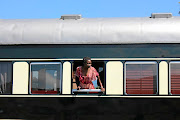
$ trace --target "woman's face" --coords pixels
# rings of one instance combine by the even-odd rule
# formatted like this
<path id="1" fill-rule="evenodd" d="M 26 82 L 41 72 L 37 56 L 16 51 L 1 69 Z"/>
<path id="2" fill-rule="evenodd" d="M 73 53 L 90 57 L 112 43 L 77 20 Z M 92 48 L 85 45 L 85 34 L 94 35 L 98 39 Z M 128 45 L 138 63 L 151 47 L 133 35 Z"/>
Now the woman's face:
<path id="1" fill-rule="evenodd" d="M 92 62 L 91 60 L 87 60 L 84 64 L 85 66 L 89 68 L 90 66 L 91 68 Z"/>

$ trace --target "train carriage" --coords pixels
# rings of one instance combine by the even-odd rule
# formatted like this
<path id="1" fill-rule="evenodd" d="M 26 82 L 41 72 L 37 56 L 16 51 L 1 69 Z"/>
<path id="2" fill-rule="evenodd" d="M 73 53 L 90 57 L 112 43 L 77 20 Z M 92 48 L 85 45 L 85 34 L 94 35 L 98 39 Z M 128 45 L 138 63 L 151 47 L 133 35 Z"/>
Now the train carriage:
<path id="1" fill-rule="evenodd" d="M 15 95 L 28 95 L 32 97 L 32 94 L 38 94 L 42 95 L 49 94 L 55 94 L 56 96 L 69 95 L 73 95 L 73 90 L 77 92 L 76 87 L 76 83 L 73 79 L 75 70 L 77 66 L 81 65 L 81 61 L 84 56 L 88 56 L 92 58 L 95 68 L 102 73 L 101 75 L 103 83 L 106 89 L 105 95 L 116 95 L 120 96 L 137 95 L 165 95 L 170 96 L 180 94 L 179 69 L 180 69 L 179 54 L 179 30 L 179 17 L 172 17 L 172 14 L 165 13 L 163 14 L 154 14 L 150 17 L 144 18 L 81 18 L 81 15 L 65 15 L 58 19 L 14 19 L 10 20 L 2 19 L 0 21 L 0 57 L 2 67 L 1 68 L 1 96 L 8 94 Z M 95 92 L 99 91 L 97 88 Z M 87 90 L 88 92 L 94 90 Z"/>
<path id="2" fill-rule="evenodd" d="M 0 97 L 3 98 L 15 97 L 38 98 L 42 97 L 45 98 L 54 97 L 51 99 L 58 98 L 63 101 L 63 98 L 69 97 L 71 98 L 88 97 L 103 98 L 103 101 L 109 101 L 104 97 L 117 97 L 122 102 L 126 98 L 140 98 L 135 100 L 138 104 L 142 104 L 140 112 L 134 114 L 142 116 L 143 107 L 149 100 L 142 102 L 142 99 L 147 98 L 164 98 L 165 102 L 168 98 L 179 98 L 180 92 L 180 26 L 180 17 L 173 17 L 171 13 L 155 13 L 150 16 L 152 17 L 136 18 L 82 18 L 81 15 L 65 15 L 57 19 L 0 19 Z M 103 94 L 98 87 L 98 83 L 95 83 L 97 88 L 95 89 L 85 89 L 77 90 L 77 86 L 75 78 L 75 69 L 82 64 L 82 58 L 86 56 L 92 57 L 93 66 L 96 68 L 100 75 L 105 91 Z M 132 104 L 132 100 L 126 99 L 126 104 Z M 159 103 L 163 101 L 162 99 L 152 100 Z M 75 109 L 70 106 L 67 112 L 71 109 Z M 84 98 L 78 100 L 83 101 Z M 102 108 L 103 104 L 100 105 Z"/>

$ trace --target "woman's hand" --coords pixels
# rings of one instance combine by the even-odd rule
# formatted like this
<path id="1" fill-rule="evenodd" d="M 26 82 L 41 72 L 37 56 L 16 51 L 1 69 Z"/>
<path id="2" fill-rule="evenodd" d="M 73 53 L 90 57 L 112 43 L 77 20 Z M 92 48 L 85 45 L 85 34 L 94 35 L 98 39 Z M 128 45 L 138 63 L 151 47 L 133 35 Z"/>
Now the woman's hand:
<path id="1" fill-rule="evenodd" d="M 79 86 L 78 85 L 77 90 L 80 90 L 81 87 Z"/>
<path id="2" fill-rule="evenodd" d="M 101 91 L 104 92 L 105 92 L 105 88 L 101 88 Z"/>

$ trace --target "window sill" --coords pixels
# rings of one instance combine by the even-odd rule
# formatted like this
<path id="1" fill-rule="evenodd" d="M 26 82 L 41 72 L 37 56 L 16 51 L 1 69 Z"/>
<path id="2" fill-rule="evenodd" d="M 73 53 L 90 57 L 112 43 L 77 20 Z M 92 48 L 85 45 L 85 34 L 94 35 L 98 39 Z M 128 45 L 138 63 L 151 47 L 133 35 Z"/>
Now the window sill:
<path id="1" fill-rule="evenodd" d="M 84 89 L 76 90 L 78 89 L 73 89 L 72 92 L 74 94 L 95 94 L 102 93 L 101 89 Z"/>

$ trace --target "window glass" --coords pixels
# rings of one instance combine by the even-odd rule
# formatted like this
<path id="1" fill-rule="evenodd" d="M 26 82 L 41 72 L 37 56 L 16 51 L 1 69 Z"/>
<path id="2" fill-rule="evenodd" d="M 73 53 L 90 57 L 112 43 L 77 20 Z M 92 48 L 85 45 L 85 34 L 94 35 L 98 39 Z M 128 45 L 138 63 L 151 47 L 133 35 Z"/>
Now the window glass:
<path id="1" fill-rule="evenodd" d="M 83 61 L 74 61 L 73 64 L 72 82 L 72 93 L 75 94 L 93 94 L 102 93 L 101 90 L 99 79 L 97 79 L 99 77 L 95 77 L 97 78 L 94 80 L 93 79 L 92 83 L 94 87 L 94 89 L 83 89 L 77 90 L 77 88 L 80 83 L 79 79 L 76 75 L 76 71 L 77 67 L 79 67 L 83 65 Z M 105 66 L 104 61 L 96 61 L 92 60 L 92 67 L 94 67 L 98 73 L 100 77 L 100 80 L 103 86 L 104 89 L 105 87 L 105 81 L 104 83 L 105 79 L 104 81 L 105 76 L 104 78 L 105 74 L 104 75 L 105 71 Z M 84 77 L 83 75 L 82 77 Z"/>
<path id="2" fill-rule="evenodd" d="M 170 81 L 171 85 L 171 94 L 180 94 L 180 62 L 170 62 L 170 79 L 171 83 Z"/>
<path id="3" fill-rule="evenodd" d="M 126 76 L 125 74 L 126 82 L 126 93 L 129 94 L 156 94 L 157 92 L 157 66 L 156 62 L 126 62 Z"/>
<path id="4" fill-rule="evenodd" d="M 31 93 L 34 94 L 56 94 L 60 93 L 60 87 L 61 71 L 61 63 L 55 63 L 48 62 L 44 63 L 31 63 Z"/>
<path id="5" fill-rule="evenodd" d="M 12 63 L 10 62 L 0 62 L 0 94 L 12 94 Z"/>

